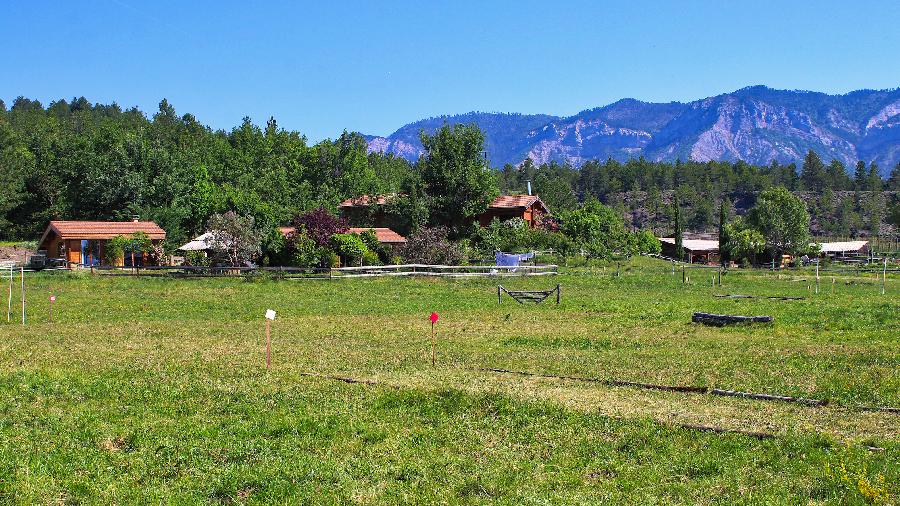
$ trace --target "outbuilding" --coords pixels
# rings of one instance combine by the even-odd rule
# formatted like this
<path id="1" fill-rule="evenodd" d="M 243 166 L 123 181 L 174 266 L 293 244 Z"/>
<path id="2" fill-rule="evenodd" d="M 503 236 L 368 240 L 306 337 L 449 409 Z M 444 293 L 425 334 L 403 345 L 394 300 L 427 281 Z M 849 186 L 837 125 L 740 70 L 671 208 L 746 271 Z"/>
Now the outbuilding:
<path id="1" fill-rule="evenodd" d="M 66 266 L 98 266 L 105 264 L 106 242 L 118 236 L 127 237 L 139 232 L 146 234 L 153 243 L 157 244 L 165 240 L 166 232 L 153 221 L 141 221 L 136 219 L 131 221 L 69 221 L 55 220 L 50 222 L 38 243 L 38 253 L 44 253 L 49 258 L 64 262 Z M 151 261 L 139 252 L 126 252 L 122 261 L 123 266 L 132 266 L 133 257 L 135 266 L 149 265 Z"/>
<path id="2" fill-rule="evenodd" d="M 678 260 L 685 260 L 691 263 L 712 263 L 718 260 L 719 254 L 718 240 L 700 239 L 683 239 L 682 244 L 684 252 L 684 258 L 678 258 Z M 662 254 L 671 258 L 677 258 L 674 238 L 659 238 L 662 248 Z"/>
<path id="3" fill-rule="evenodd" d="M 484 227 L 489 225 L 494 218 L 499 219 L 501 221 L 505 221 L 515 218 L 521 218 L 531 227 L 535 227 L 543 215 L 549 215 L 549 210 L 543 201 L 537 195 L 508 195 L 495 198 L 489 205 L 487 210 L 478 217 L 480 225 Z"/>
<path id="4" fill-rule="evenodd" d="M 844 257 L 851 256 L 855 257 L 868 255 L 869 249 L 869 242 L 864 240 L 859 240 L 855 241 L 829 242 L 820 243 L 820 254 L 831 257 Z"/>

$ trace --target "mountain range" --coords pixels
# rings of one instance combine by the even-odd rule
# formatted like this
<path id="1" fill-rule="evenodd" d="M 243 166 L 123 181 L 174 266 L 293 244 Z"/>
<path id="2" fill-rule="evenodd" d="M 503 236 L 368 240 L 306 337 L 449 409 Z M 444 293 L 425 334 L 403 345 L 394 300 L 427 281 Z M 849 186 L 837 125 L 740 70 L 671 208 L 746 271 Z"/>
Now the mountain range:
<path id="1" fill-rule="evenodd" d="M 763 86 L 751 86 L 733 92 L 689 102 L 651 103 L 629 98 L 567 117 L 539 114 L 491 113 L 477 112 L 424 119 L 405 125 L 387 137 L 366 136 L 370 151 L 388 152 L 414 161 L 422 152 L 419 131 L 430 133 L 444 124 L 475 123 L 484 131 L 488 156 L 492 166 L 516 165 L 529 158 L 537 164 L 553 161 L 579 166 L 587 160 L 613 158 L 621 161 L 642 156 L 651 160 L 741 160 L 762 166 L 776 160 L 781 163 L 800 162 L 809 149 L 815 150 L 826 162 L 836 158 L 850 168 L 859 160 L 876 163 L 884 176 L 900 159 L 900 88 L 885 90 L 861 90 L 839 95 L 807 91 L 776 90 Z"/>

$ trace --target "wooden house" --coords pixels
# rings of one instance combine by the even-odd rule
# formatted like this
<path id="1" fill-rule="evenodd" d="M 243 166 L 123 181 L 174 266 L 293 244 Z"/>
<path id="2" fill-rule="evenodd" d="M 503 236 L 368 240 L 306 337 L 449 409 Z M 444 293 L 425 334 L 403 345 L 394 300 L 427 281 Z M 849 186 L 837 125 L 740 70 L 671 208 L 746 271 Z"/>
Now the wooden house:
<path id="1" fill-rule="evenodd" d="M 105 264 L 106 242 L 117 236 L 129 236 L 137 232 L 144 232 L 154 244 L 161 242 L 167 237 L 165 231 L 152 221 L 133 220 L 120 222 L 102 221 L 51 221 L 38 243 L 38 252 L 45 251 L 48 259 L 61 259 L 66 265 L 97 266 Z M 150 260 L 143 258 L 139 251 L 134 253 L 134 266 L 149 265 Z M 132 255 L 128 252 L 121 261 L 123 266 L 132 266 Z"/>
<path id="2" fill-rule="evenodd" d="M 505 221 L 515 218 L 521 218 L 531 227 L 536 226 L 542 215 L 549 215 L 549 210 L 542 200 L 538 196 L 532 195 L 509 195 L 505 196 L 499 196 L 492 201 L 487 210 L 477 217 L 481 226 L 488 226 L 494 218 Z"/>

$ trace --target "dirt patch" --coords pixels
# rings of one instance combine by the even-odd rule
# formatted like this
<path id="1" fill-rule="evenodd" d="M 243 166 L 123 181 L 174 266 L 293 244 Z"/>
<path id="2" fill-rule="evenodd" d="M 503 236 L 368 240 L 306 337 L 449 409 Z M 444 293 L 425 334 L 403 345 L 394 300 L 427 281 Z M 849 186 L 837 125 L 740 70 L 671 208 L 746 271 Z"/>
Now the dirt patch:
<path id="1" fill-rule="evenodd" d="M 20 246 L 0 246 L 0 262 L 7 261 L 14 261 L 19 264 L 24 264 L 26 260 L 26 257 L 33 255 L 35 252 L 28 248 Z"/>

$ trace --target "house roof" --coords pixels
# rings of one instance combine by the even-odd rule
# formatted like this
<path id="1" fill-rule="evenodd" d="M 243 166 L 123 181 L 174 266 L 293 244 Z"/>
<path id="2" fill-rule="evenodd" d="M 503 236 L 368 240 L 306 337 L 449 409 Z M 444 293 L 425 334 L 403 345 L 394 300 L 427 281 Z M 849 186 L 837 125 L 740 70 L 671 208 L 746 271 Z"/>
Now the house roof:
<path id="1" fill-rule="evenodd" d="M 718 251 L 718 240 L 693 239 L 682 239 L 682 245 L 685 250 L 697 252 Z M 658 238 L 661 242 L 673 245 L 675 244 L 675 238 Z"/>
<path id="2" fill-rule="evenodd" d="M 864 248 L 868 243 L 868 241 L 845 241 L 843 242 L 826 242 L 820 244 L 821 252 L 826 253 L 856 252 Z"/>
<path id="3" fill-rule="evenodd" d="M 366 207 L 372 205 L 384 205 L 388 203 L 388 201 L 398 195 L 395 193 L 390 193 L 374 196 L 362 195 L 348 199 L 340 203 L 338 207 Z"/>
<path id="4" fill-rule="evenodd" d="M 376 238 L 380 243 L 393 244 L 399 244 L 407 242 L 406 238 L 389 228 L 385 227 L 352 227 L 347 230 L 347 233 L 354 233 L 359 234 L 371 230 L 375 231 Z M 295 227 L 279 227 L 279 229 L 283 235 L 287 236 L 295 232 Z"/>
<path id="5" fill-rule="evenodd" d="M 537 204 L 545 211 L 550 211 L 539 197 L 534 195 L 507 195 L 495 198 L 488 207 L 488 209 L 524 209 L 536 204 Z"/>
<path id="6" fill-rule="evenodd" d="M 347 229 L 349 233 L 355 233 L 359 234 L 370 230 L 374 231 L 377 239 L 379 243 L 398 244 L 407 242 L 406 238 L 389 228 L 383 227 L 355 227 Z"/>
<path id="7" fill-rule="evenodd" d="M 42 245 L 51 231 L 62 239 L 109 239 L 121 235 L 128 235 L 138 232 L 144 232 L 153 240 L 165 239 L 167 233 L 153 221 L 123 221 L 119 222 L 109 221 L 61 221 L 55 220 L 50 222 L 38 245 Z"/>

